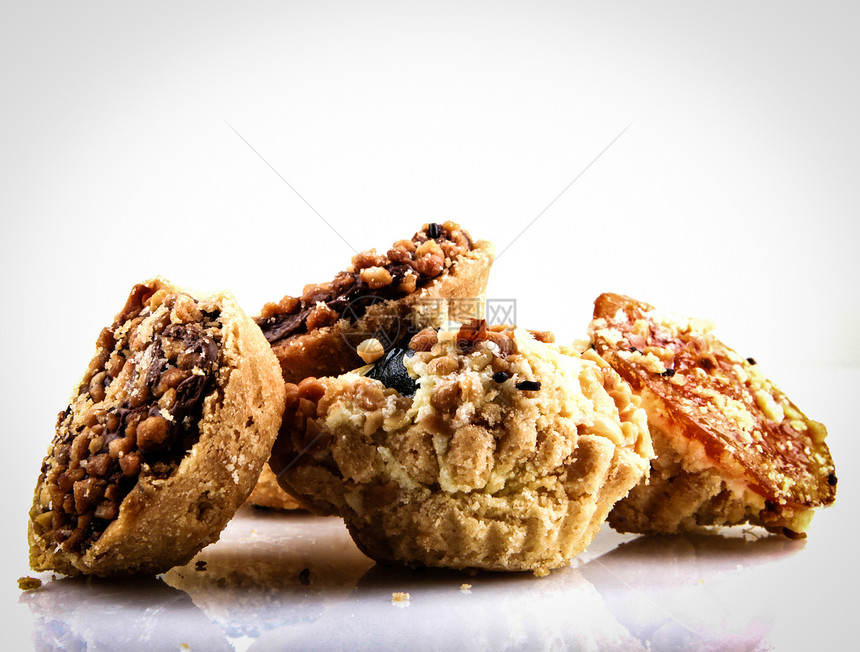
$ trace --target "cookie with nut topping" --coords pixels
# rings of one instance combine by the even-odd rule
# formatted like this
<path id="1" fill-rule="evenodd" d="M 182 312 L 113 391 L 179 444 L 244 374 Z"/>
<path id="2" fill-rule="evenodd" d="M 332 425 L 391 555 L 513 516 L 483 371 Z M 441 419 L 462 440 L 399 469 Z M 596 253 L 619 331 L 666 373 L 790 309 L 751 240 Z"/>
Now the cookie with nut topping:
<path id="1" fill-rule="evenodd" d="M 494 255 L 493 245 L 486 241 L 474 241 L 467 231 L 454 222 L 425 224 L 411 239 L 396 241 L 384 255 L 370 249 L 353 257 L 350 265 L 328 283 L 307 285 L 300 297 L 286 296 L 278 302 L 265 305 L 257 321 L 281 364 L 285 382 L 298 383 L 304 378 L 340 374 L 360 366 L 365 358 L 360 345 L 371 339 L 387 351 L 393 343 L 426 326 L 439 326 L 449 319 L 461 320 L 482 317 L 487 279 Z M 255 505 L 285 509 L 298 507 L 292 498 L 281 491 L 272 475 L 264 473 L 248 502 Z"/>
<path id="2" fill-rule="evenodd" d="M 134 287 L 121 313 L 98 336 L 96 353 L 65 411 L 59 414 L 54 438 L 43 463 L 28 524 L 31 567 L 35 570 L 54 570 L 70 575 L 96 575 L 158 573 L 186 562 L 207 544 L 213 542 L 251 490 L 268 455 L 281 421 L 284 391 L 279 365 L 261 332 L 228 293 L 196 297 L 159 278 Z"/>
<path id="3" fill-rule="evenodd" d="M 793 538 L 804 536 L 815 510 L 834 502 L 837 478 L 826 440 L 826 427 L 804 415 L 777 386 L 767 379 L 751 358 L 745 359 L 716 338 L 709 323 L 660 313 L 652 306 L 625 296 L 606 293 L 597 298 L 589 333 L 595 350 L 624 378 L 641 398 L 648 417 L 657 458 L 651 463 L 650 475 L 613 509 L 608 521 L 615 529 L 626 532 L 670 533 L 714 525 L 756 524 Z"/>
<path id="4" fill-rule="evenodd" d="M 456 223 L 449 221 L 442 224 L 428 223 L 410 239 L 395 242 L 385 254 L 379 254 L 372 248 L 353 257 L 350 265 L 330 282 L 306 286 L 300 297 L 286 296 L 278 302 L 266 304 L 256 320 L 280 361 L 285 382 L 296 383 L 307 377 L 337 375 L 362 365 L 357 349 L 364 340 L 372 337 L 381 341 L 386 348 L 406 336 L 410 329 L 420 330 L 424 326 L 439 326 L 449 319 L 462 321 L 483 316 L 483 303 L 489 271 L 494 255 L 493 245 L 486 241 L 476 241 Z"/>
<path id="5" fill-rule="evenodd" d="M 284 421 L 269 462 L 283 486 L 314 513 L 342 516 L 359 548 L 376 561 L 410 565 L 544 573 L 565 564 L 591 542 L 613 504 L 644 476 L 652 453 L 646 418 L 626 384 L 593 351 L 580 356 L 551 343 L 546 335 L 473 321 L 456 330 L 425 329 L 414 336 L 407 347 L 396 349 L 373 365 L 336 377 L 308 378 L 295 385 L 288 383 Z"/>

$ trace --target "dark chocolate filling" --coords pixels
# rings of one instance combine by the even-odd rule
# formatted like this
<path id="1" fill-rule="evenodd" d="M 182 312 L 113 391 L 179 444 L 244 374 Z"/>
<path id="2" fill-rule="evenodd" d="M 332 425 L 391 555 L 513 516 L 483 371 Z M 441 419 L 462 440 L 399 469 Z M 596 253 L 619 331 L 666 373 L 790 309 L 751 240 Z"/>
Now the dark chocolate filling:
<path id="1" fill-rule="evenodd" d="M 404 343 L 389 350 L 382 359 L 375 363 L 373 367 L 365 376 L 380 381 L 387 387 L 394 389 L 403 396 L 414 397 L 419 385 L 409 374 L 404 363 L 404 357 L 411 357 L 415 352 Z"/>
<path id="2" fill-rule="evenodd" d="M 68 468 L 72 444 L 76 437 L 88 431 L 85 427 L 72 428 L 72 407 L 60 413 L 54 459 L 45 461 L 43 468 L 52 497 L 53 523 L 53 538 L 59 543 L 66 542 L 67 549 L 82 550 L 94 543 L 116 517 L 119 504 L 135 486 L 145 464 L 148 468 L 148 475 L 168 478 L 199 438 L 198 422 L 201 417 L 205 398 L 214 390 L 218 356 L 218 344 L 197 325 L 167 325 L 152 346 L 153 359 L 148 368 L 137 372 L 144 374 L 144 388 L 149 390 L 150 399 L 135 407 L 128 401 L 106 410 L 99 426 L 102 444 L 95 450 L 88 450 L 79 467 L 71 472 Z M 131 424 L 140 424 L 149 417 L 164 417 L 164 412 L 170 415 L 165 433 L 144 450 L 133 444 L 124 457 L 139 455 L 140 469 L 131 475 L 125 472 L 120 458 L 109 458 L 110 443 L 130 436 L 126 433 Z M 178 360 L 168 361 L 163 352 L 162 343 L 166 337 L 182 340 L 182 366 L 187 370 L 197 368 L 203 370 L 203 374 L 192 373 L 174 387 L 176 396 L 172 406 L 163 411 L 153 393 L 166 372 L 178 368 Z M 96 496 L 84 511 L 71 507 L 75 499 L 71 474 L 82 475 L 77 480 L 92 480 Z M 203 313 L 209 327 L 220 328 L 219 313 Z M 113 506 L 102 511 L 103 518 L 97 515 L 102 502 L 112 502 Z M 92 431 L 88 437 L 91 443 L 98 436 Z M 108 373 L 105 384 L 109 384 L 113 379 Z"/>
<path id="3" fill-rule="evenodd" d="M 423 287 L 436 277 L 423 275 L 409 263 L 390 262 L 384 267 L 392 277 L 392 282 L 380 288 L 372 289 L 360 276 L 360 271 L 346 272 L 339 274 L 328 295 L 319 300 L 340 317 L 355 322 L 364 315 L 369 307 L 379 302 L 403 297 L 409 293 L 400 289 L 400 282 L 411 272 L 416 276 L 416 290 Z M 307 332 L 307 319 L 312 310 L 316 308 L 317 302 L 308 303 L 303 300 L 296 311 L 289 313 L 276 314 L 266 318 L 257 318 L 256 322 L 271 345 L 294 335 Z M 430 239 L 441 241 L 450 240 L 444 228 L 433 222 L 423 233 Z M 422 233 L 418 233 L 412 242 L 421 242 L 415 239 Z M 467 238 L 471 249 L 471 240 Z"/>

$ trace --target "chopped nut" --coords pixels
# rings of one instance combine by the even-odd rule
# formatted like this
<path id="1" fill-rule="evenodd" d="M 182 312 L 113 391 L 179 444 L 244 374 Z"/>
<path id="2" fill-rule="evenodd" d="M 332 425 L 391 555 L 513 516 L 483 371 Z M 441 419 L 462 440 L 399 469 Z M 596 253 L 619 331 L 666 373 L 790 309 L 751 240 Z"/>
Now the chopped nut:
<path id="1" fill-rule="evenodd" d="M 357 353 L 365 363 L 369 364 L 374 362 L 384 355 L 384 348 L 377 338 L 368 338 L 360 343 L 356 350 Z"/>
<path id="2" fill-rule="evenodd" d="M 432 328 L 425 328 L 412 337 L 409 343 L 409 348 L 416 351 L 429 351 L 438 342 L 438 336 L 436 330 Z"/>
<path id="3" fill-rule="evenodd" d="M 371 267 L 383 267 L 389 262 L 385 256 L 377 254 L 375 249 L 371 249 L 355 255 L 351 261 L 353 267 L 356 271 Z"/>
<path id="4" fill-rule="evenodd" d="M 101 371 L 92 377 L 89 386 L 89 391 L 93 401 L 98 402 L 103 401 L 106 395 L 104 381 L 107 376 L 106 371 Z"/>
<path id="5" fill-rule="evenodd" d="M 178 294 L 172 312 L 172 316 L 178 323 L 188 323 L 200 321 L 202 318 L 202 314 L 195 300 L 187 294 Z"/>
<path id="6" fill-rule="evenodd" d="M 140 471 L 140 453 L 134 452 L 122 456 L 119 461 L 119 465 L 124 475 L 131 476 L 137 475 Z"/>
<path id="7" fill-rule="evenodd" d="M 138 425 L 136 431 L 137 447 L 143 451 L 155 447 L 163 443 L 167 436 L 169 428 L 169 423 L 165 418 L 159 415 L 155 415 L 147 418 Z"/>
<path id="8" fill-rule="evenodd" d="M 444 268 L 445 259 L 444 254 L 441 249 L 435 253 L 428 253 L 417 258 L 414 263 L 414 267 L 423 277 L 434 278 L 440 274 Z M 430 240 L 431 243 L 435 244 L 435 241 Z"/>
<path id="9" fill-rule="evenodd" d="M 458 370 L 459 368 L 459 362 L 452 356 L 446 355 L 433 359 L 429 364 L 429 370 L 435 375 L 446 376 Z"/>
<path id="10" fill-rule="evenodd" d="M 161 375 L 154 389 L 154 396 L 161 397 L 170 389 L 175 388 L 190 375 L 189 369 L 181 369 L 177 367 L 168 367 Z"/>
<path id="11" fill-rule="evenodd" d="M 394 243 L 393 247 L 386 253 L 389 260 L 396 263 L 407 263 L 411 261 L 416 248 L 414 243 L 410 240 L 401 240 Z"/>
<path id="12" fill-rule="evenodd" d="M 310 331 L 332 325 L 340 318 L 339 314 L 324 303 L 320 302 L 309 313 L 306 321 L 307 329 Z"/>
<path id="13" fill-rule="evenodd" d="M 398 286 L 398 290 L 402 293 L 409 294 L 415 291 L 417 287 L 417 276 L 411 271 L 406 273 L 399 283 Z"/>
<path id="14" fill-rule="evenodd" d="M 391 284 L 393 279 L 389 271 L 383 267 L 377 266 L 362 269 L 360 273 L 360 278 L 372 289 L 378 289 Z"/>
<path id="15" fill-rule="evenodd" d="M 555 343 L 555 335 L 551 331 L 547 331 L 529 330 L 528 332 L 538 341 L 545 343 Z"/>
<path id="16" fill-rule="evenodd" d="M 430 400 L 432 406 L 440 412 L 445 413 L 451 412 L 456 408 L 460 393 L 460 388 L 458 382 L 445 382 L 437 387 Z"/>
<path id="17" fill-rule="evenodd" d="M 304 287 L 301 300 L 304 305 L 313 305 L 319 302 L 325 301 L 328 297 L 330 290 L 329 284 L 309 284 Z"/>

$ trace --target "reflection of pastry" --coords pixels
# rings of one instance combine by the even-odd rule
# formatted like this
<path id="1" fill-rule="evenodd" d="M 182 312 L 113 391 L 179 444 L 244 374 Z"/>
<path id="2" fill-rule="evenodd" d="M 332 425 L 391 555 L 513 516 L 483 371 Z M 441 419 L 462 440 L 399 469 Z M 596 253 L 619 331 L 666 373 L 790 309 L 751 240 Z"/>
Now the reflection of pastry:
<path id="1" fill-rule="evenodd" d="M 757 536 L 751 533 L 744 535 L 736 529 L 724 530 L 725 537 L 696 533 L 635 537 L 578 568 L 584 578 L 596 587 L 610 613 L 649 650 L 762 650 L 779 649 L 775 613 L 783 613 L 772 598 L 783 590 L 775 575 L 780 561 L 803 550 L 805 541 L 793 541 L 781 536 Z M 743 596 L 754 593 L 756 599 L 744 601 Z M 771 591 L 758 586 L 758 582 L 767 585 Z M 773 564 L 772 571 L 764 568 Z"/>
<path id="2" fill-rule="evenodd" d="M 278 483 L 277 478 L 271 470 L 268 464 L 265 464 L 254 488 L 246 502 L 252 506 L 276 509 L 290 510 L 301 509 L 302 505 L 292 496 L 283 490 Z"/>
<path id="3" fill-rule="evenodd" d="M 162 576 L 168 585 L 186 592 L 211 621 L 218 624 L 232 640 L 238 637 L 255 637 L 272 628 L 313 622 L 319 619 L 322 612 L 353 598 L 358 580 L 374 564 L 357 550 L 339 519 L 324 519 L 302 512 L 293 512 L 286 517 L 271 512 L 242 508 L 225 529 L 217 544 L 206 547 L 187 565 L 174 567 Z"/>
<path id="4" fill-rule="evenodd" d="M 761 373 L 752 358 L 746 360 L 717 340 L 707 327 L 690 320 L 674 318 L 657 312 L 653 307 L 621 295 L 603 294 L 597 299 L 590 334 L 594 347 L 642 398 L 643 408 L 647 411 L 657 458 L 652 463 L 649 479 L 635 488 L 610 514 L 610 525 L 623 532 L 675 532 L 706 525 L 757 524 L 789 536 L 798 536 L 806 530 L 814 509 L 834 502 L 836 478 L 826 439 L 826 427 L 805 417 L 789 399 Z"/>
<path id="5" fill-rule="evenodd" d="M 258 650 L 280 649 L 313 650 L 317 649 L 386 650 L 402 649 L 407 635 L 409 651 L 453 650 L 468 652 L 539 650 L 622 650 L 626 652 L 645 652 L 646 648 L 623 627 L 608 609 L 595 587 L 573 568 L 562 568 L 537 583 L 528 577 L 495 573 L 448 571 L 439 568 L 429 572 L 394 566 L 375 565 L 363 576 L 347 601 L 319 611 L 316 622 L 291 624 L 262 634 L 253 649 Z"/>
<path id="6" fill-rule="evenodd" d="M 17 647 L 4 640 L 9 649 L 62 650 L 199 650 L 233 652 L 233 648 L 216 625 L 212 623 L 184 592 L 167 586 L 160 578 L 138 577 L 132 582 L 117 578 L 65 578 L 50 582 L 41 589 L 23 594 L 19 601 L 26 604 L 35 617 L 32 639 L 26 646 Z"/>
<path id="7" fill-rule="evenodd" d="M 464 319 L 483 316 L 483 300 L 493 255 L 493 246 L 487 241 L 473 241 L 468 233 L 455 223 L 449 221 L 442 224 L 428 223 L 409 240 L 398 241 L 383 255 L 371 250 L 354 256 L 350 266 L 328 283 L 306 286 L 301 297 L 285 296 L 280 302 L 267 304 L 257 319 L 281 364 L 285 382 L 297 383 L 307 377 L 337 375 L 362 365 L 363 361 L 356 350 L 362 341 L 375 337 L 386 349 L 417 327 L 441 325 L 447 319 Z M 248 502 L 253 505 L 294 510 L 297 501 L 280 489 L 272 477 L 264 473 Z"/>
<path id="8" fill-rule="evenodd" d="M 297 386 L 288 384 L 284 424 L 269 461 L 284 486 L 314 512 L 342 515 L 359 547 L 374 559 L 417 565 L 545 572 L 566 563 L 591 541 L 610 509 L 645 473 L 651 449 L 645 418 L 626 384 L 596 355 L 570 355 L 522 330 L 488 330 L 484 322 L 476 320 L 457 331 L 426 329 L 412 338 L 409 348 L 387 356 L 363 376 L 353 372 L 335 378 L 307 379 Z"/>
<path id="9" fill-rule="evenodd" d="M 487 241 L 474 242 L 466 231 L 451 221 L 440 224 L 427 224 L 410 240 L 399 240 L 383 255 L 372 250 L 355 255 L 350 265 L 329 283 L 306 285 L 301 297 L 285 296 L 280 302 L 267 304 L 257 320 L 280 362 L 285 382 L 296 383 L 309 376 L 336 375 L 364 364 L 355 350 L 363 340 L 374 336 L 387 347 L 405 335 L 412 324 L 439 326 L 445 318 L 455 319 L 482 316 L 484 291 L 493 257 L 493 246 Z"/>
<path id="10" fill-rule="evenodd" d="M 43 465 L 30 514 L 29 533 L 31 566 L 37 570 L 56 570 L 67 574 L 156 573 L 188 560 L 201 548 L 213 541 L 252 488 L 279 426 L 284 392 L 277 363 L 259 330 L 227 293 L 197 299 L 159 279 L 135 286 L 115 322 L 100 333 L 95 354 L 67 409 L 58 416 L 56 434 Z"/>

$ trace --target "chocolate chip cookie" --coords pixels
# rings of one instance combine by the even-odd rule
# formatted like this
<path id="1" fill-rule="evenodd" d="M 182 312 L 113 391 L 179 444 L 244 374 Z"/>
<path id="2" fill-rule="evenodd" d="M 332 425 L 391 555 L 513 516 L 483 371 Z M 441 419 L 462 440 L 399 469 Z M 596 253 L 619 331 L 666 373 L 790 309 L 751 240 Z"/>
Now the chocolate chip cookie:
<path id="1" fill-rule="evenodd" d="M 251 490 L 268 455 L 280 423 L 284 392 L 279 366 L 261 332 L 227 292 L 198 298 L 158 278 L 134 287 L 121 313 L 98 336 L 96 353 L 66 409 L 59 414 L 54 438 L 43 463 L 28 524 L 31 567 L 36 570 L 55 570 L 69 575 L 157 573 L 188 561 L 197 551 L 218 538 L 219 533 Z"/>

